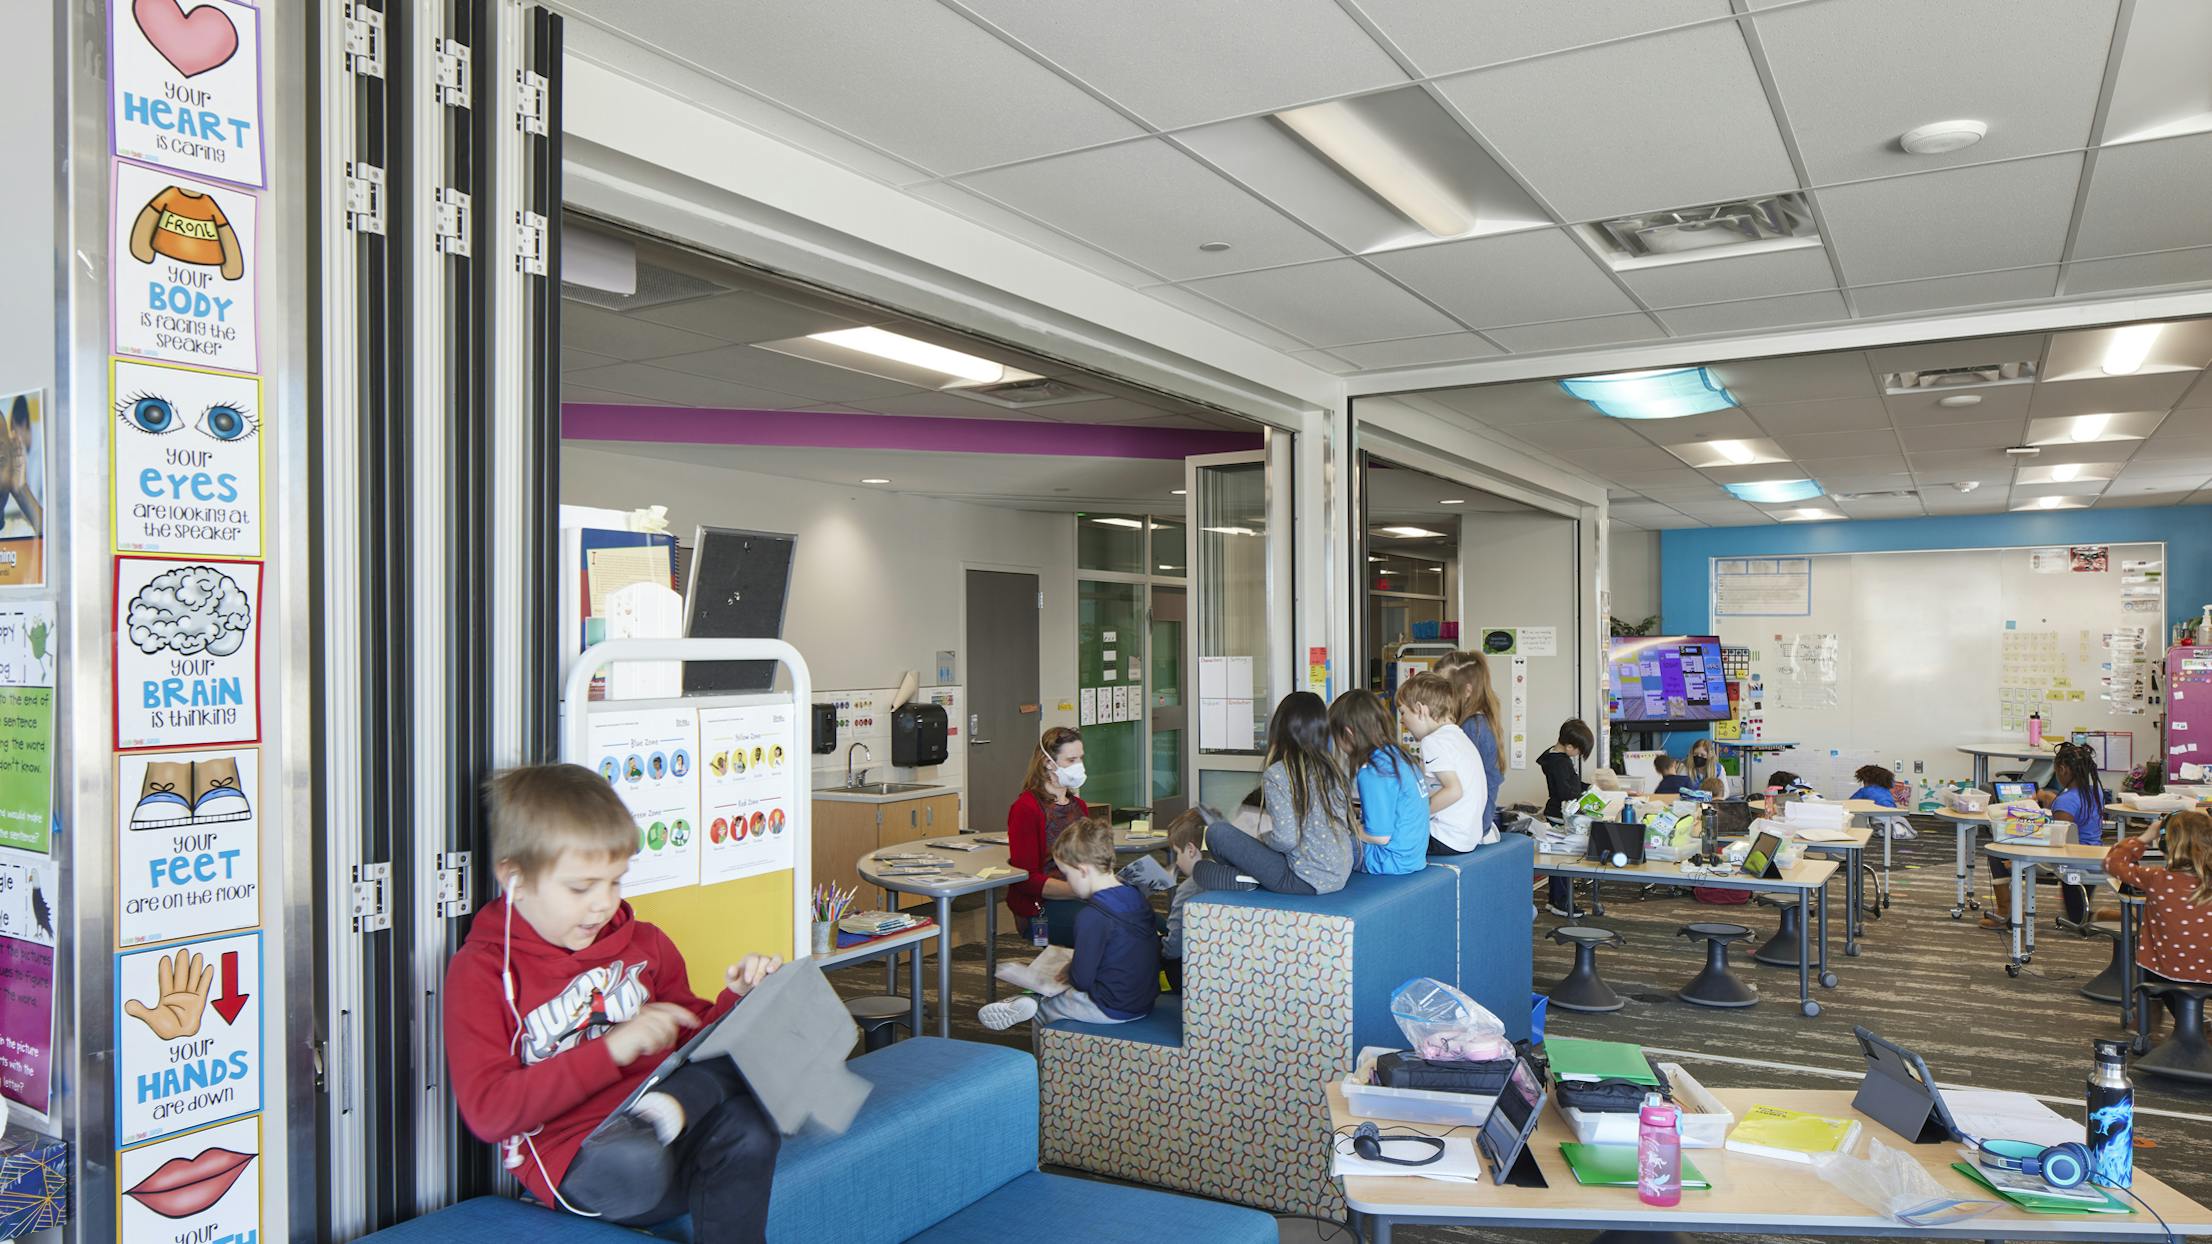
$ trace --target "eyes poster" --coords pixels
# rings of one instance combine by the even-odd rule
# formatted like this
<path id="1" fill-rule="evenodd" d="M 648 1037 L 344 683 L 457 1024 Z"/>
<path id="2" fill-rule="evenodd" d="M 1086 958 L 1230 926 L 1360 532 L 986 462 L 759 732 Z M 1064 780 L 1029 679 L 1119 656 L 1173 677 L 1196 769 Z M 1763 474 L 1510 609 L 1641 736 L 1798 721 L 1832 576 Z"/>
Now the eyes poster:
<path id="1" fill-rule="evenodd" d="M 119 552 L 173 552 L 215 557 L 259 558 L 263 553 L 262 512 L 263 469 L 259 379 L 118 358 L 112 361 L 110 396 L 114 427 L 111 438 L 115 549 Z"/>

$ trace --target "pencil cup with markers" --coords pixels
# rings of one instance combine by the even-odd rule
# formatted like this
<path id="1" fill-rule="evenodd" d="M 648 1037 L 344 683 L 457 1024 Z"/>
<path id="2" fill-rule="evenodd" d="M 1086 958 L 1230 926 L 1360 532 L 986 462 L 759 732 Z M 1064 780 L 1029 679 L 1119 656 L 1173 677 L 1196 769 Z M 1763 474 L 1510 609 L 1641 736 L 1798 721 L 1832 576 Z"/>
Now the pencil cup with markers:
<path id="1" fill-rule="evenodd" d="M 857 896 L 857 887 L 842 890 L 834 884 L 827 883 L 815 886 L 812 899 L 811 953 L 818 956 L 832 953 L 835 948 L 837 923 L 850 909 Z"/>

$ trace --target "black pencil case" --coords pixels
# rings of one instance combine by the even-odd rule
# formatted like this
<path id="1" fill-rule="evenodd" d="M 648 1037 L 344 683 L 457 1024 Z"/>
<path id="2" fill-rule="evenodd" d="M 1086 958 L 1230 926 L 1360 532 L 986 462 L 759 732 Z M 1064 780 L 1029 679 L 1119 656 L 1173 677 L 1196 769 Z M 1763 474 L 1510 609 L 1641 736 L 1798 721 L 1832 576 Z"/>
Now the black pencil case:
<path id="1" fill-rule="evenodd" d="M 1482 1061 L 1424 1060 L 1403 1052 L 1394 1052 L 1378 1057 L 1372 1076 L 1372 1083 L 1383 1087 L 1487 1095 L 1495 1095 L 1503 1090 L 1518 1060 L 1512 1058 Z"/>

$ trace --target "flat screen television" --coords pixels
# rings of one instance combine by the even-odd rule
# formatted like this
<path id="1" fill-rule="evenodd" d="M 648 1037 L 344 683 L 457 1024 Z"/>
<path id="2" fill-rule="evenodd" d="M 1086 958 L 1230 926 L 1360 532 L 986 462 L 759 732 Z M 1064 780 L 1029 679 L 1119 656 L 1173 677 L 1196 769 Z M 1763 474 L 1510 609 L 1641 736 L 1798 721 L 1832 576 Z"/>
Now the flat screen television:
<path id="1" fill-rule="evenodd" d="M 1617 636 L 1611 638 L 1608 669 L 1609 717 L 1614 723 L 1636 729 L 1655 730 L 1690 729 L 1732 717 L 1719 642 L 1717 636 Z"/>

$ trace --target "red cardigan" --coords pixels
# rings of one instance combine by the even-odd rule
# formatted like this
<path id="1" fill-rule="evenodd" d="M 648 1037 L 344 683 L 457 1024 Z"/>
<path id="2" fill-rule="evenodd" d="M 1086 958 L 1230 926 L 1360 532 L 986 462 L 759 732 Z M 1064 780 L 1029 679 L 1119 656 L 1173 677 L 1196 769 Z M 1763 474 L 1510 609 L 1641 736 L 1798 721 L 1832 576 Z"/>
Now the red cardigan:
<path id="1" fill-rule="evenodd" d="M 1040 912 L 1044 886 L 1050 863 L 1045 841 L 1047 815 L 1045 799 L 1039 793 L 1024 790 L 1011 804 L 1007 819 L 1010 866 L 1026 871 L 1029 876 L 1007 888 L 1005 901 L 1013 914 L 1026 919 Z M 1072 794 L 1068 796 L 1077 820 L 1088 815 L 1088 805 Z"/>

